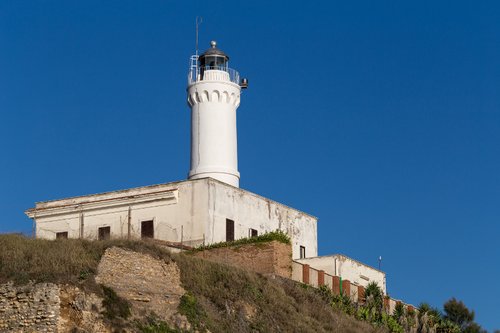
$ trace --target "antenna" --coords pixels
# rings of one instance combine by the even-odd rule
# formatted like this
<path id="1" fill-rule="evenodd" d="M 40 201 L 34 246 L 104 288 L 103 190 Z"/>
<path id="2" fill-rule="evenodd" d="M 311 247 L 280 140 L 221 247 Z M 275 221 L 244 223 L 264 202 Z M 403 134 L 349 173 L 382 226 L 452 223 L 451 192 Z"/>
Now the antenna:
<path id="1" fill-rule="evenodd" d="M 198 56 L 199 49 L 198 44 L 199 29 L 199 25 L 203 22 L 203 20 L 201 16 L 197 16 L 196 19 L 196 56 Z"/>

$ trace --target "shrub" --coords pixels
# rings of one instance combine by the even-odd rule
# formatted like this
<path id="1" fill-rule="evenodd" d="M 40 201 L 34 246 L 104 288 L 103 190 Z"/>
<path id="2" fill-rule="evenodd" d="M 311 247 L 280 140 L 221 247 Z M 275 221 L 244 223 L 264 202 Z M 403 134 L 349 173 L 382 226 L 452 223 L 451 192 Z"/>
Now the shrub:
<path id="1" fill-rule="evenodd" d="M 146 323 L 143 323 L 137 322 L 137 326 L 138 330 L 142 333 L 176 333 L 181 332 L 181 331 L 174 329 L 173 329 L 165 322 L 158 319 L 154 316 L 150 316 L 146 319 Z"/>
<path id="2" fill-rule="evenodd" d="M 382 323 L 393 333 L 403 333 L 404 331 L 403 327 L 399 324 L 397 320 L 393 317 L 384 313 L 382 315 Z"/>
<path id="3" fill-rule="evenodd" d="M 255 244 L 276 241 L 286 244 L 291 244 L 290 237 L 280 230 L 273 231 L 263 234 L 256 237 L 242 238 L 234 241 L 228 242 L 223 242 L 215 243 L 208 245 L 202 245 L 194 249 L 193 251 L 200 251 L 218 248 L 236 246 L 244 245 L 249 244 Z"/>
<path id="4" fill-rule="evenodd" d="M 401 322 L 401 319 L 404 317 L 405 313 L 404 305 L 400 302 L 397 302 L 393 313 L 392 315 L 394 319 L 398 322 Z"/>
<path id="5" fill-rule="evenodd" d="M 195 329 L 199 329 L 204 326 L 203 321 L 206 317 L 206 316 L 202 309 L 198 304 L 196 297 L 192 293 L 187 292 L 181 297 L 180 302 L 178 307 L 179 313 L 180 313 L 186 316 L 188 320 Z"/>
<path id="6" fill-rule="evenodd" d="M 353 315 L 356 313 L 356 309 L 355 305 L 350 298 L 350 297 L 342 293 L 338 295 L 334 295 L 332 299 L 332 306 L 349 315 Z"/>
<path id="7" fill-rule="evenodd" d="M 382 318 L 383 302 L 383 293 L 381 289 L 376 282 L 370 282 L 367 286 L 365 290 L 365 296 L 366 300 L 365 307 L 369 310 L 368 315 L 370 321 L 377 323 L 381 322 Z"/>
<path id="8" fill-rule="evenodd" d="M 320 296 L 324 299 L 326 303 L 330 304 L 333 300 L 333 294 L 331 289 L 326 285 L 323 285 L 316 289 L 315 289 Z M 306 284 L 304 284 L 304 286 L 309 286 Z"/>

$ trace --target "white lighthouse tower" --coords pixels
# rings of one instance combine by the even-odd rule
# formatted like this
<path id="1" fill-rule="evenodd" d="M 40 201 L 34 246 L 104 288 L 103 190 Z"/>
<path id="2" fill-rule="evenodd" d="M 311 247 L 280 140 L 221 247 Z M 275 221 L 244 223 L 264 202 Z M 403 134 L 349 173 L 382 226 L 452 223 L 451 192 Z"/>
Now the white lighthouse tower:
<path id="1" fill-rule="evenodd" d="M 211 177 L 239 188 L 240 175 L 238 171 L 237 144 L 236 111 L 240 103 L 241 88 L 247 88 L 247 80 L 243 79 L 240 83 L 239 73 L 228 67 L 229 56 L 217 48 L 216 42 L 212 41 L 211 46 L 207 51 L 198 57 L 197 55 L 191 57 L 191 65 L 188 77 L 188 103 L 191 109 L 191 163 L 189 175 L 189 179 Z"/>

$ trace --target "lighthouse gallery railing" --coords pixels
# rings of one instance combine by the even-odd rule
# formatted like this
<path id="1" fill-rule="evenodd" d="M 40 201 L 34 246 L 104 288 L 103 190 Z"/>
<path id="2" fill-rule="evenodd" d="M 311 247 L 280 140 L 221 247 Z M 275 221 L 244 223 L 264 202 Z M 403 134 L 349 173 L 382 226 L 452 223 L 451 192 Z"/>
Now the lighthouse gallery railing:
<path id="1" fill-rule="evenodd" d="M 194 63 L 193 63 L 195 55 L 191 60 L 191 64 L 190 69 L 188 75 L 188 84 L 192 84 L 200 81 L 207 80 L 216 80 L 229 81 L 239 85 L 240 82 L 240 77 L 239 73 L 235 70 L 224 66 L 205 66 L 201 67 Z"/>

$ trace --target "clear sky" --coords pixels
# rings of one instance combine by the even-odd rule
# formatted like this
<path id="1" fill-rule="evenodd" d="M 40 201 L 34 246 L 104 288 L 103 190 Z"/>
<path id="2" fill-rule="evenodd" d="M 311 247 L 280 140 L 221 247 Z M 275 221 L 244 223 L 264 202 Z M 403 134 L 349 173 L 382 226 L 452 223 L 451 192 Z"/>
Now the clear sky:
<path id="1" fill-rule="evenodd" d="M 438 307 L 454 295 L 475 311 L 477 321 L 490 331 L 500 327 L 500 11 L 499 1 L 188 1 L 56 1 L 0 1 L 0 232 L 31 232 L 31 221 L 22 213 L 35 202 L 185 179 L 189 168 L 190 117 L 185 92 L 189 56 L 195 52 L 195 15 L 203 16 L 200 34 L 201 49 L 207 49 L 212 38 L 231 57 L 230 65 L 250 80 L 250 88 L 244 92 L 238 114 L 239 161 L 241 187 L 318 216 L 319 254 L 342 253 L 374 266 L 381 254 L 390 295 L 416 305 L 424 300 Z"/>

